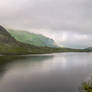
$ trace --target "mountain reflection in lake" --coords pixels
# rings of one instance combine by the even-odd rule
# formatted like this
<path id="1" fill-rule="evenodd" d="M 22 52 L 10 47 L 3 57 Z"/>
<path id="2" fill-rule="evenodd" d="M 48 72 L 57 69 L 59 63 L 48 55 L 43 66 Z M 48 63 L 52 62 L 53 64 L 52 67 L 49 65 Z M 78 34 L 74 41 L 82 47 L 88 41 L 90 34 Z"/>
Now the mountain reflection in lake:
<path id="1" fill-rule="evenodd" d="M 78 89 L 82 81 L 87 79 L 92 73 L 92 54 L 90 53 L 58 53 L 60 54 L 45 55 L 27 56 L 0 56 L 0 92 L 78 92 Z"/>

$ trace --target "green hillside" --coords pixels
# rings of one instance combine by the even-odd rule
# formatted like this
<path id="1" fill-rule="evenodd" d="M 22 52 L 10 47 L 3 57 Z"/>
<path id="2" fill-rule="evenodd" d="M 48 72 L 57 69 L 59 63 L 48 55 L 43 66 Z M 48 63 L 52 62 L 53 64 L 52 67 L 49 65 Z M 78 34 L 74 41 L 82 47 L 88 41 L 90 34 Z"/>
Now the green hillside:
<path id="1" fill-rule="evenodd" d="M 59 52 L 63 51 L 62 52 L 71 50 L 69 49 L 64 48 L 66 49 L 63 48 L 57 48 L 43 47 L 38 47 L 30 44 L 24 43 L 21 42 L 16 40 L 4 27 L 0 26 L 0 55 L 17 55 L 32 54 L 41 54 L 48 53 Z M 23 40 L 23 37 L 22 38 Z"/>
<path id="2" fill-rule="evenodd" d="M 56 51 L 56 48 L 55 50 L 51 48 L 45 47 L 40 47 L 34 46 L 30 44 L 23 43 L 19 41 L 18 41 L 12 36 L 11 35 L 4 27 L 0 26 L 0 55 L 17 55 L 32 54 L 36 54 L 40 53 L 38 54 L 46 53 L 50 53 Z"/>
<path id="3" fill-rule="evenodd" d="M 9 29 L 8 32 L 17 40 L 21 42 L 29 44 L 40 47 L 57 47 L 56 42 L 55 44 L 54 40 L 51 39 L 42 35 L 31 33 L 23 31 L 19 31 L 11 29 Z"/>

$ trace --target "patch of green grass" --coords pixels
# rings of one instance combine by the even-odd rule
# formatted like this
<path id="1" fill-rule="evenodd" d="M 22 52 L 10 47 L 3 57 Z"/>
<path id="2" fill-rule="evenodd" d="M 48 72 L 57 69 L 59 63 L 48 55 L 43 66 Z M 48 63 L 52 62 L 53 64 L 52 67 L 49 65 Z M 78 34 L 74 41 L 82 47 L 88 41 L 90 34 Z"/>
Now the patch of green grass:
<path id="1" fill-rule="evenodd" d="M 81 86 L 79 91 L 82 92 L 92 92 L 92 76 L 91 79 L 87 82 L 83 82 Z"/>

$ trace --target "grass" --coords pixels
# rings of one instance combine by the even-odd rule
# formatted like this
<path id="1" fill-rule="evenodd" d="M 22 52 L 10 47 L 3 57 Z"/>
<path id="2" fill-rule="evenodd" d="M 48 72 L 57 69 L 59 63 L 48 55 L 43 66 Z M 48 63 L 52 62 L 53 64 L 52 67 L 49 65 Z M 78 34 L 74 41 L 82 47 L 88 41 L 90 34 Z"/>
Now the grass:
<path id="1" fill-rule="evenodd" d="M 79 92 L 92 92 L 92 76 L 91 79 L 87 82 L 83 82 L 80 88 Z"/>
<path id="2" fill-rule="evenodd" d="M 19 46 L 13 43 L 11 44 L 7 43 L 9 44 L 1 44 L 0 42 L 0 54 L 7 55 L 19 55 L 32 54 L 39 54 L 50 53 L 63 52 L 90 52 L 86 50 L 75 49 L 63 48 L 56 48 L 42 47 L 35 47 L 31 45 L 27 45 L 23 44 L 22 46 Z"/>

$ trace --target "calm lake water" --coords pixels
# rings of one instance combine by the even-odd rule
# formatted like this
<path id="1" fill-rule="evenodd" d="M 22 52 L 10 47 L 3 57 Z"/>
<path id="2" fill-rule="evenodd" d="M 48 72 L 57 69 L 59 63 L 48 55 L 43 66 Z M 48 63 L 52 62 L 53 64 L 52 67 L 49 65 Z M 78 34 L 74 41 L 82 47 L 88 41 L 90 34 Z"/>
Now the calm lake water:
<path id="1" fill-rule="evenodd" d="M 42 55 L 20 56 L 0 56 L 0 92 L 78 92 L 79 87 L 83 81 L 88 79 L 92 74 L 92 53 L 57 53 L 59 54 Z"/>

